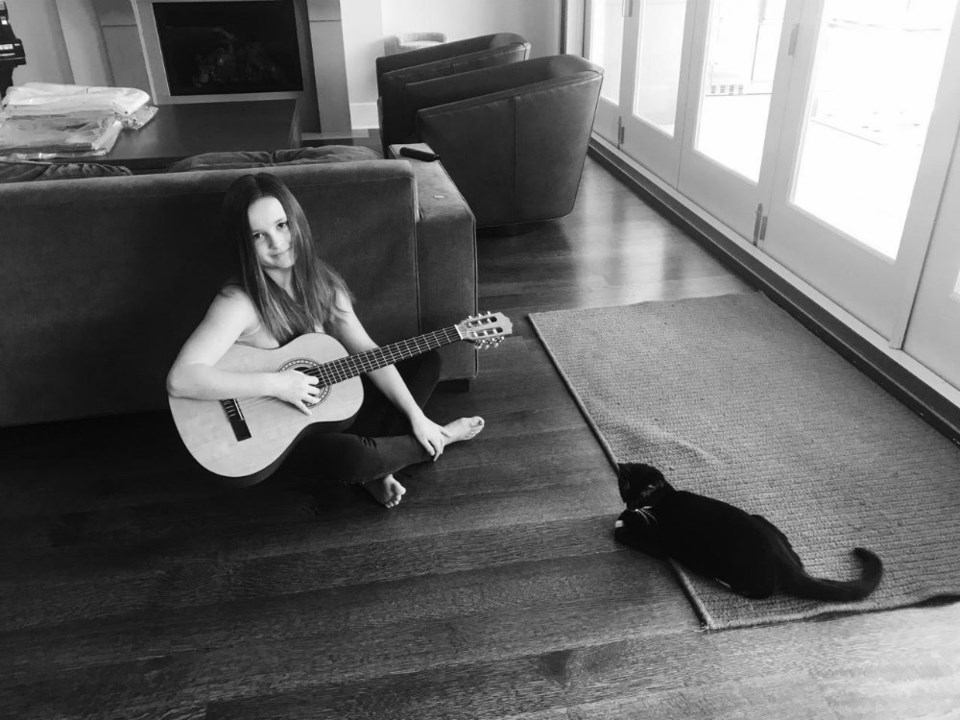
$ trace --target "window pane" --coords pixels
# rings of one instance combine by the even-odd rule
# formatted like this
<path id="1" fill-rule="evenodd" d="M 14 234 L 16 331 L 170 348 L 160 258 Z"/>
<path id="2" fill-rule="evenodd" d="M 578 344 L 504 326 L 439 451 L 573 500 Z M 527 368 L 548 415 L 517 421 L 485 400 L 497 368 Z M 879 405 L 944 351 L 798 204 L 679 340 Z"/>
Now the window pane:
<path id="1" fill-rule="evenodd" d="M 686 0 L 646 0 L 642 3 L 637 58 L 637 77 L 633 112 L 635 116 L 662 130 L 670 136 L 674 135 L 686 9 Z"/>
<path id="2" fill-rule="evenodd" d="M 624 19 L 622 13 L 622 0 L 593 0 L 591 10 L 590 40 L 587 58 L 605 69 L 601 87 L 601 96 L 615 105 L 619 105 L 620 82 Z"/>
<path id="3" fill-rule="evenodd" d="M 948 34 L 957 0 L 826 0 L 816 50 L 813 80 L 806 111 L 796 179 L 792 199 L 795 204 L 831 226 L 890 258 L 896 258 L 940 79 Z"/>
<path id="4" fill-rule="evenodd" d="M 755 182 L 759 175 L 786 0 L 715 0 L 711 4 L 706 55 L 695 144 L 695 149 L 724 166 Z"/>

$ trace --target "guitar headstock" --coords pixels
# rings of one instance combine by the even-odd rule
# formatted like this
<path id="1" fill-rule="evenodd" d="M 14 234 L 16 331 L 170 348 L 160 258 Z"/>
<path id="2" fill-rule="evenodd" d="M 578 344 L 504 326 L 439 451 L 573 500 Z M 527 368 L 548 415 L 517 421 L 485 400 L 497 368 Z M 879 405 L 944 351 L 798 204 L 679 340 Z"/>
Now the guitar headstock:
<path id="1" fill-rule="evenodd" d="M 504 337 L 512 333 L 512 323 L 506 316 L 500 313 L 485 312 L 481 314 L 468 317 L 456 325 L 458 331 L 462 340 L 473 342 L 480 349 L 498 346 Z"/>

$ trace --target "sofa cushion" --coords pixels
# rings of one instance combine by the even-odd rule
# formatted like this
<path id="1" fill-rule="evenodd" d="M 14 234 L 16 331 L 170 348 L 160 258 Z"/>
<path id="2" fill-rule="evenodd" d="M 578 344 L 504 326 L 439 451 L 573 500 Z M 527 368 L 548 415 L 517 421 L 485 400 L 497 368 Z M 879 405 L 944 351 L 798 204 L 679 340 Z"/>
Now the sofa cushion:
<path id="1" fill-rule="evenodd" d="M 272 152 L 262 151 L 247 151 L 206 153 L 183 159 L 171 165 L 166 172 L 183 172 L 199 170 L 261 168 L 279 165 L 338 162 L 381 159 L 380 154 L 370 148 L 358 146 L 333 145 L 329 146 L 283 149 Z"/>
<path id="2" fill-rule="evenodd" d="M 174 163 L 167 168 L 167 173 L 185 172 L 201 170 L 267 167 L 272 164 L 272 154 L 265 151 L 237 151 L 235 152 L 218 152 L 201 154 L 185 158 Z"/>
<path id="3" fill-rule="evenodd" d="M 21 161 L 0 159 L 0 183 L 25 182 L 29 181 L 118 176 L 128 176 L 133 173 L 126 167 L 81 162 L 73 163 L 55 163 L 36 161 Z"/>
<path id="4" fill-rule="evenodd" d="M 334 145 L 330 146 L 308 147 L 303 148 L 278 150 L 273 153 L 275 164 L 289 164 L 339 162 L 382 159 L 380 153 L 370 148 L 362 146 Z"/>

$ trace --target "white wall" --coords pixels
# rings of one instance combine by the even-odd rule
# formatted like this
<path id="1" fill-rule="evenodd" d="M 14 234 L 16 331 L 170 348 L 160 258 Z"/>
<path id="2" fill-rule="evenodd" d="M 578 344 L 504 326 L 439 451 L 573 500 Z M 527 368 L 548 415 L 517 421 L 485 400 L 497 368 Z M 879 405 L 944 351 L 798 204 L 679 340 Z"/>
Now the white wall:
<path id="1" fill-rule="evenodd" d="M 378 123 L 376 104 L 377 96 L 375 68 L 375 59 L 384 54 L 381 12 L 381 0 L 341 0 L 340 5 L 351 120 L 353 128 L 377 127 Z"/>
<path id="2" fill-rule="evenodd" d="M 531 58 L 560 53 L 560 34 L 561 0 L 381 0 L 382 8 L 383 33 L 384 37 L 409 32 L 444 32 L 450 41 L 499 32 L 515 32 L 531 42 Z"/>
<path id="3" fill-rule="evenodd" d="M 567 0 L 567 6 L 566 29 L 566 45 L 565 52 L 571 54 L 584 55 L 584 36 L 586 24 L 585 20 L 586 4 L 586 0 Z"/>
<path id="4" fill-rule="evenodd" d="M 58 83 L 73 83 L 74 79 L 61 27 L 56 0 L 6 0 L 10 23 L 16 36 L 23 41 L 27 65 L 15 68 L 13 74 L 14 86 L 30 81 L 40 81 Z"/>
<path id="5" fill-rule="evenodd" d="M 100 19 L 101 31 L 106 47 L 105 51 L 115 86 L 138 88 L 150 94 L 151 88 L 135 14 L 130 0 L 90 0 L 95 8 Z"/>
<path id="6" fill-rule="evenodd" d="M 111 70 L 97 13 L 92 0 L 56 0 L 65 45 L 75 83 L 92 86 L 115 86 L 114 80 Z"/>

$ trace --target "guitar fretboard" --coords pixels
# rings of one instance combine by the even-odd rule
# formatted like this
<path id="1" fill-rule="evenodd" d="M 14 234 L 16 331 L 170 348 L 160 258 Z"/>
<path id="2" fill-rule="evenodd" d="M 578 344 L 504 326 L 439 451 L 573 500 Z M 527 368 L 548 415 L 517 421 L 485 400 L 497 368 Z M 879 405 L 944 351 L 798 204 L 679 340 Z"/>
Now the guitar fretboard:
<path id="1" fill-rule="evenodd" d="M 359 375 L 373 371 L 457 341 L 461 338 L 456 326 L 452 326 L 443 329 L 360 353 L 333 360 L 308 370 L 304 370 L 305 374 L 318 377 L 322 386 L 329 386 Z"/>

